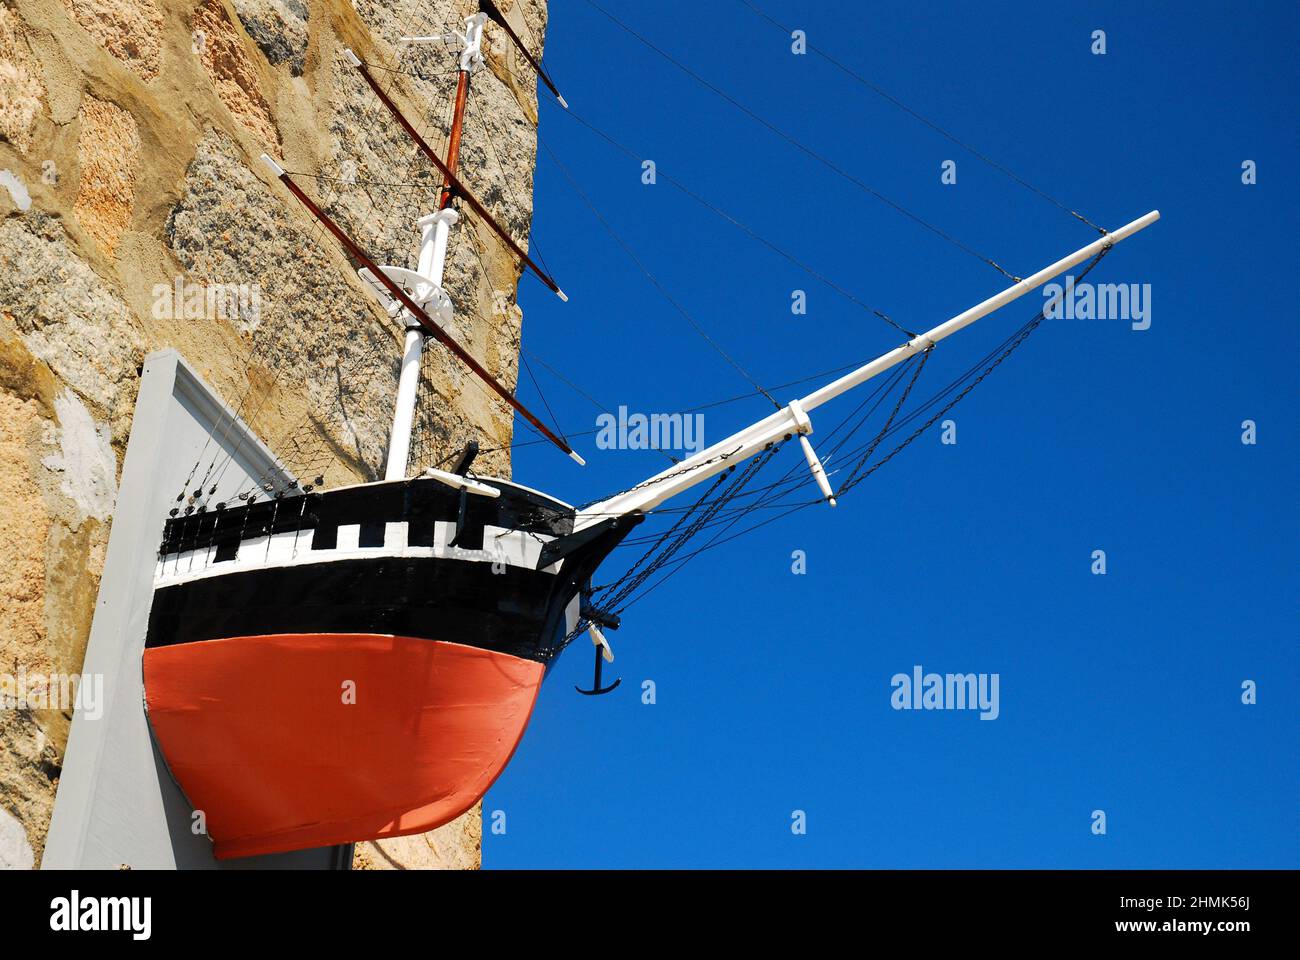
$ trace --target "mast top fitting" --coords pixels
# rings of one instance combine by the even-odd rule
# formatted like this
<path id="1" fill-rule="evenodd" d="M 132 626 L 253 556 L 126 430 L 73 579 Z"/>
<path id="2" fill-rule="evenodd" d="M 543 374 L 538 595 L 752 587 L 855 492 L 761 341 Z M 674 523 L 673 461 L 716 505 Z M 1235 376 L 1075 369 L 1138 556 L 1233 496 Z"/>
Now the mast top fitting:
<path id="1" fill-rule="evenodd" d="M 483 66 L 485 62 L 482 52 L 482 40 L 483 28 L 488 18 L 487 14 L 481 12 L 465 18 L 466 30 L 464 34 L 453 33 L 424 36 L 404 36 L 400 38 L 401 42 L 416 44 L 442 44 L 461 52 L 460 70 L 467 73 L 473 73 Z"/>

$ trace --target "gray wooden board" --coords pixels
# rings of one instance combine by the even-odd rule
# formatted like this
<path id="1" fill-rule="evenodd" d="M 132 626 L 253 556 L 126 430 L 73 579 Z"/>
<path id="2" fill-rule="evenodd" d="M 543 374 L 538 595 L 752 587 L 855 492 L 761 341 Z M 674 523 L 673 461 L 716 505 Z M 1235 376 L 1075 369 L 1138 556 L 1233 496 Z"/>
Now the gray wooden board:
<path id="1" fill-rule="evenodd" d="M 103 676 L 104 704 L 97 717 L 79 707 L 75 710 L 41 869 L 118 869 L 122 867 L 164 869 L 348 869 L 352 845 L 217 862 L 208 837 L 192 831 L 192 809 L 169 773 L 149 729 L 143 702 L 142 657 L 158 548 L 167 514 L 196 462 L 201 460 L 192 488 L 216 455 L 218 467 L 207 486 L 227 461 L 212 502 L 229 499 L 264 476 L 282 483 L 292 478 L 272 453 L 173 349 L 147 356 L 121 476 L 102 580 L 82 673 Z"/>

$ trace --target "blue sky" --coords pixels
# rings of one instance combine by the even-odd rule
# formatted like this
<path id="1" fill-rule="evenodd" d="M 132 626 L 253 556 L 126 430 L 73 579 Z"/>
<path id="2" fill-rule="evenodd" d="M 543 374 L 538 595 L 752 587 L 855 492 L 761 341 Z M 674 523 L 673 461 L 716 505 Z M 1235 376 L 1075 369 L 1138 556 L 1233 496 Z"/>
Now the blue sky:
<path id="1" fill-rule="evenodd" d="M 956 445 L 930 432 L 832 509 L 812 508 L 705 555 L 628 612 L 613 640 L 623 687 L 605 698 L 578 697 L 572 685 L 590 683 L 591 646 L 581 637 L 551 674 L 515 759 L 485 799 L 485 867 L 1300 867 L 1296 598 L 1296 298 L 1296 45 L 1300 11 L 1294 4 L 1125 3 L 871 4 L 758 0 L 758 4 L 955 135 L 1110 228 L 1159 207 L 1163 221 L 1114 250 L 1089 279 L 1151 285 L 1151 328 L 1138 331 L 1122 320 L 1051 320 L 954 411 Z M 1006 285 L 994 270 L 845 182 L 663 61 L 581 0 L 552 2 L 546 62 L 574 110 L 909 329 L 927 329 Z M 1088 228 L 810 55 L 792 56 L 789 39 L 734 0 L 648 4 L 600 0 L 611 12 L 802 142 L 960 240 L 1023 276 L 1096 238 Z M 777 384 L 884 352 L 901 336 L 663 183 L 642 185 L 640 168 L 544 100 L 540 134 L 660 281 L 763 384 Z M 662 299 L 610 239 L 543 151 L 537 169 L 534 243 L 572 300 L 562 305 L 529 278 L 521 282 L 525 345 L 607 406 L 666 413 L 751 389 Z M 655 453 L 597 449 L 591 436 L 577 438 L 585 471 L 542 444 L 516 450 L 515 478 L 576 503 L 628 486 L 663 467 Z M 1000 715 L 891 709 L 891 676 L 924 670 L 999 674 Z M 936 390 L 1032 316 L 1043 301 L 1036 293 L 941 344 L 917 391 Z M 596 407 L 535 365 L 546 399 L 567 432 L 595 429 Z M 704 430 L 710 443 L 772 409 L 760 398 L 708 411 Z M 849 412 L 844 399 L 812 416 L 825 428 Z M 808 315 L 790 314 L 792 290 L 808 291 Z M 1242 161 L 1257 161 L 1258 184 L 1241 184 Z M 1106 30 L 1107 55 L 1089 52 L 1093 30 Z M 1258 704 L 1241 704 L 1242 681 L 1258 683 Z M 957 161 L 957 184 L 940 184 L 941 163 Z M 1258 443 L 1241 444 L 1244 419 L 1257 421 Z M 1095 549 L 1107 551 L 1106 576 L 1089 571 Z M 807 574 L 792 574 L 792 551 L 806 551 Z M 807 834 L 792 834 L 792 811 L 806 811 Z M 1095 809 L 1106 811 L 1106 836 L 1090 832 Z M 656 704 L 640 702 L 645 679 L 656 683 Z M 505 834 L 492 833 L 493 810 L 505 813 Z M 526 377 L 520 396 L 541 406 Z"/>

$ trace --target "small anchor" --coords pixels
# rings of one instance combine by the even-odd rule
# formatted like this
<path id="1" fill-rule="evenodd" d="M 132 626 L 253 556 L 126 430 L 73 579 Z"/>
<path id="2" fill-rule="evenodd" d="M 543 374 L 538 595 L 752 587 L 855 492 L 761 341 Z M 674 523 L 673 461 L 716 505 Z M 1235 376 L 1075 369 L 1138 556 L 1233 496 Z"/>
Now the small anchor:
<path id="1" fill-rule="evenodd" d="M 583 695 L 593 696 L 606 694 L 618 687 L 621 682 L 621 678 L 616 679 L 609 687 L 602 687 L 602 667 L 604 661 L 613 662 L 614 656 L 611 647 L 598 626 L 593 623 L 589 626 L 588 630 L 595 648 L 595 657 L 593 689 L 585 690 L 575 684 L 575 690 Z"/>

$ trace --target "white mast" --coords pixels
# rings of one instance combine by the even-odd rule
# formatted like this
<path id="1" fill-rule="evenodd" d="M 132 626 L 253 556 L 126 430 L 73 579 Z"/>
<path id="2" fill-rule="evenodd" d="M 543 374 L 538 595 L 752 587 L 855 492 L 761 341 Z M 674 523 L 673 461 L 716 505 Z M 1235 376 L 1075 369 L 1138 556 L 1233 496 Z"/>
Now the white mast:
<path id="1" fill-rule="evenodd" d="M 442 286 L 450 229 L 459 219 L 457 212 L 449 206 L 450 193 L 444 189 L 439 210 L 420 219 L 421 237 L 418 270 L 414 272 L 387 266 L 380 268 L 391 278 L 401 284 L 421 308 L 433 301 L 444 328 L 452 317 L 452 305 Z M 404 480 L 408 471 L 411 438 L 418 391 L 420 366 L 426 334 L 422 326 L 406 309 L 398 307 L 407 326 L 384 480 Z M 455 171 L 468 79 L 484 62 L 480 46 L 487 14 L 479 13 L 466 18 L 465 34 L 445 37 L 403 37 L 411 43 L 440 43 L 451 41 L 461 48 L 460 66 L 456 108 L 452 131 L 454 143 L 448 155 L 448 166 Z M 366 277 L 382 294 L 382 288 L 375 279 Z M 347 51 L 355 67 L 361 64 L 354 55 Z"/>
<path id="2" fill-rule="evenodd" d="M 983 317 L 1045 284 L 1051 279 L 1154 223 L 1161 215 L 1155 210 L 1078 250 L 986 300 L 806 396 L 632 488 L 580 511 L 575 520 L 575 532 L 611 516 L 649 510 L 720 472 L 759 453 L 770 444 L 788 435 L 797 435 L 822 494 L 833 505 L 830 486 L 806 436 L 814 431 L 807 413 L 924 350 Z"/>

